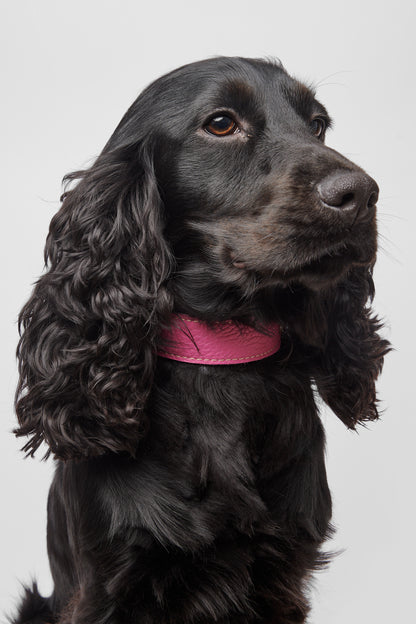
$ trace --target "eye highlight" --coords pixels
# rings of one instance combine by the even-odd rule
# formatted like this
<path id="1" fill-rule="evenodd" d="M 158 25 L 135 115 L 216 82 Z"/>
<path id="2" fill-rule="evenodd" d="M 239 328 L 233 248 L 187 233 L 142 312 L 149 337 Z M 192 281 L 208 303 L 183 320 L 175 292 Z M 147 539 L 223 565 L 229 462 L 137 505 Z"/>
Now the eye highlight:
<path id="1" fill-rule="evenodd" d="M 322 117 L 315 117 L 315 118 L 311 120 L 309 126 L 313 134 L 318 138 L 322 139 L 324 135 L 328 125 L 328 122 Z"/>
<path id="2" fill-rule="evenodd" d="M 220 137 L 227 136 L 235 133 L 239 131 L 239 128 L 237 124 L 230 116 L 219 114 L 217 114 L 208 121 L 204 126 L 204 130 L 210 134 Z"/>

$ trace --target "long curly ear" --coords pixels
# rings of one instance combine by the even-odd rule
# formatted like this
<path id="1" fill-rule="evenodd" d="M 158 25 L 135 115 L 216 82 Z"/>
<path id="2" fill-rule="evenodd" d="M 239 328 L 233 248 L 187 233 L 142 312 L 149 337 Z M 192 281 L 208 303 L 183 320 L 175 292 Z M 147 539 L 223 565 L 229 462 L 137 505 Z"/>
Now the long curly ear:
<path id="1" fill-rule="evenodd" d="M 319 393 L 339 418 L 350 428 L 354 428 L 359 423 L 377 419 L 378 415 L 375 382 L 382 369 L 384 357 L 390 350 L 389 342 L 379 336 L 378 332 L 383 325 L 372 312 L 371 305 L 374 295 L 374 286 L 371 267 L 357 267 L 349 272 L 347 278 L 322 296 L 318 307 L 321 326 L 324 330 L 324 338 L 322 346 L 318 351 L 316 370 L 314 374 Z"/>
<path id="2" fill-rule="evenodd" d="M 378 332 L 383 325 L 372 312 L 371 305 L 374 295 L 374 286 L 371 266 L 353 268 L 341 282 L 325 290 L 319 291 L 312 291 L 302 287 L 290 291 L 291 305 L 287 304 L 283 321 L 292 337 L 292 347 L 307 367 L 315 381 L 320 395 L 342 421 L 350 428 L 354 428 L 358 423 L 378 419 L 375 382 L 382 369 L 384 357 L 390 350 L 389 342 L 379 336 Z M 284 298 L 280 296 L 278 304 L 282 305 Z"/>
<path id="3" fill-rule="evenodd" d="M 32 456 L 44 440 L 51 452 L 60 459 L 100 455 L 108 451 L 135 454 L 138 441 L 146 429 L 145 405 L 153 380 L 158 329 L 171 310 L 171 302 L 164 285 L 171 271 L 172 260 L 168 245 L 163 236 L 162 204 L 157 188 L 150 151 L 137 145 L 104 150 L 90 169 L 69 174 L 63 181 L 79 180 L 75 187 L 64 194 L 62 207 L 52 220 L 45 250 L 45 262 L 49 270 L 37 282 L 32 295 L 19 316 L 20 341 L 17 351 L 20 379 L 16 395 L 16 409 L 20 427 L 14 432 L 19 436 L 32 436 L 22 449 Z"/>

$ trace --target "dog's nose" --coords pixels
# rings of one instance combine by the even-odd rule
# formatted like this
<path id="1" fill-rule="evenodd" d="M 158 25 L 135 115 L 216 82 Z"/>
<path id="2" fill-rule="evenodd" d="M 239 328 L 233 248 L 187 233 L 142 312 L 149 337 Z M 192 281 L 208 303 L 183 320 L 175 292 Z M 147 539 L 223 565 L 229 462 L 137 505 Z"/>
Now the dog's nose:
<path id="1" fill-rule="evenodd" d="M 322 202 L 327 206 L 333 209 L 351 212 L 357 215 L 360 214 L 364 215 L 370 208 L 374 207 L 378 199 L 379 189 L 377 183 L 369 176 L 363 172 L 353 172 L 344 170 L 332 173 L 323 179 L 316 187 L 319 196 Z"/>

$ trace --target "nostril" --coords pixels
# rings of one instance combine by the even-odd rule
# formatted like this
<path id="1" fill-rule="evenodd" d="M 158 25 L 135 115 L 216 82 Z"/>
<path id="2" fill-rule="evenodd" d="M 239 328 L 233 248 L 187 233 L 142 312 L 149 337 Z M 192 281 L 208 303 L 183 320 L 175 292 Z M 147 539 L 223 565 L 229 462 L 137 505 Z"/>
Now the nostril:
<path id="1" fill-rule="evenodd" d="M 368 208 L 370 208 L 374 207 L 377 203 L 378 199 L 378 195 L 379 195 L 378 191 L 373 191 L 370 196 L 367 203 Z"/>
<path id="2" fill-rule="evenodd" d="M 343 195 L 341 203 L 339 207 L 342 208 L 354 201 L 354 193 L 351 192 L 344 195 Z"/>

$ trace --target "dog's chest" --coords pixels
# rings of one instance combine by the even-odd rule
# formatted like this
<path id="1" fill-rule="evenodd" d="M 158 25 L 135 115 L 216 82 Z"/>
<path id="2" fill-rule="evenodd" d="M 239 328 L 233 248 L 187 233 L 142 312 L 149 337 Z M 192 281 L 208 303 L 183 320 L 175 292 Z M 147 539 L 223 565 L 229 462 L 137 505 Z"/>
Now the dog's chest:
<path id="1" fill-rule="evenodd" d="M 153 401 L 150 428 L 139 459 L 125 476 L 128 495 L 128 510 L 124 505 L 124 513 L 141 525 L 161 542 L 192 548 L 211 542 L 215 537 L 232 528 L 249 533 L 270 514 L 264 489 L 260 486 L 262 458 L 267 455 L 267 472 L 277 473 L 283 457 L 290 455 L 290 446 L 297 441 L 286 435 L 280 440 L 275 428 L 290 414 L 272 397 L 265 398 L 264 392 L 255 392 L 256 388 L 243 387 L 239 393 L 232 393 L 233 388 L 220 383 L 199 383 L 195 379 L 192 387 L 159 388 Z M 277 443 L 282 448 L 276 452 L 270 447 Z"/>

